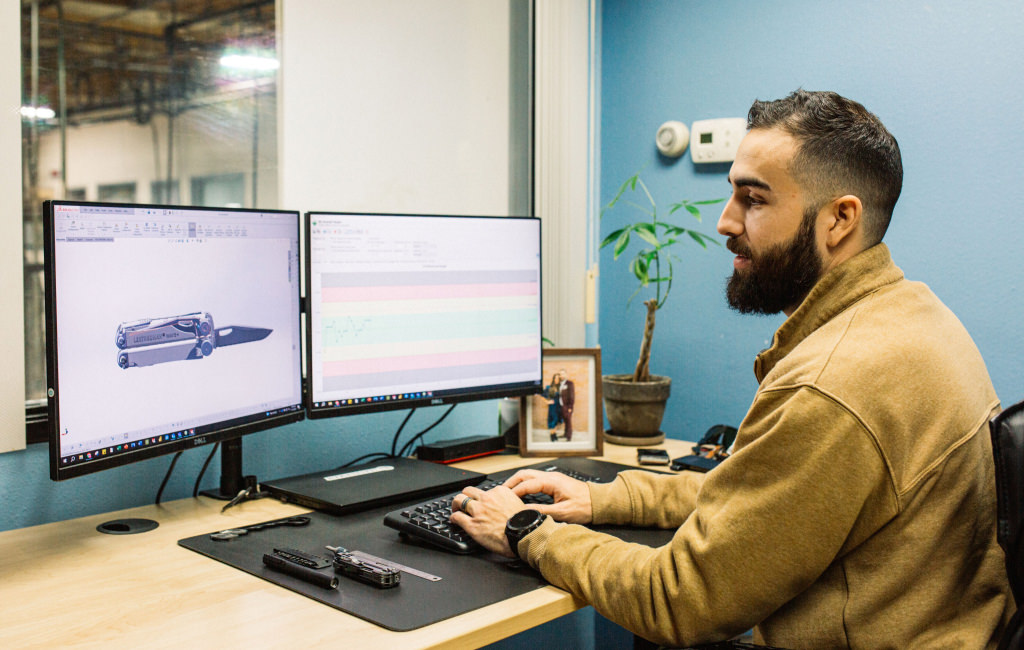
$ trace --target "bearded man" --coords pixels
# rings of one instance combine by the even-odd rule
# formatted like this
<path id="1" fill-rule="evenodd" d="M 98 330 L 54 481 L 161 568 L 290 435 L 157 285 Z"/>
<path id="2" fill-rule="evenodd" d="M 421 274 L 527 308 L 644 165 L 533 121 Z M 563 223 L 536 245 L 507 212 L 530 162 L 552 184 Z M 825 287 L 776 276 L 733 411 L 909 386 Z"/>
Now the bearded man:
<path id="1" fill-rule="evenodd" d="M 903 173 L 899 145 L 883 124 L 861 105 L 831 92 L 798 91 L 781 100 L 754 103 L 748 115 L 748 129 L 728 176 L 732 194 L 717 225 L 735 259 L 726 292 L 729 304 L 741 313 L 786 314 L 769 348 L 758 354 L 753 368 L 760 385 L 738 432 L 732 456 L 708 474 L 657 475 L 638 471 L 623 472 L 612 484 L 585 484 L 560 474 L 522 471 L 488 493 L 468 487 L 453 505 L 452 520 L 492 551 L 521 558 L 551 582 L 593 605 L 600 613 L 646 639 L 675 646 L 722 640 L 754 627 L 757 640 L 788 648 L 993 648 L 1014 609 L 997 540 L 994 466 L 987 424 L 1000 406 L 978 350 L 959 321 L 924 284 L 906 280 L 882 241 L 901 190 Z M 671 543 L 658 549 L 629 544 L 579 525 L 588 523 L 677 528 Z M 538 491 L 554 496 L 553 505 L 524 505 L 519 497 Z"/>

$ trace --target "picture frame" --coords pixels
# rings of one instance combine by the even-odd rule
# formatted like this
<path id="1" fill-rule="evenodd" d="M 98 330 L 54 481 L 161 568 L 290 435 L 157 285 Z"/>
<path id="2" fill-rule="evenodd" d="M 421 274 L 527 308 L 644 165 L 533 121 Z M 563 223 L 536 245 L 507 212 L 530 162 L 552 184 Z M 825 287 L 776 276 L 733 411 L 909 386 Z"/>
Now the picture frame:
<path id="1" fill-rule="evenodd" d="M 603 404 L 602 400 L 600 348 L 551 348 L 543 350 L 542 364 L 545 381 L 543 393 L 521 397 L 519 420 L 519 454 L 525 457 L 595 456 L 603 454 Z"/>

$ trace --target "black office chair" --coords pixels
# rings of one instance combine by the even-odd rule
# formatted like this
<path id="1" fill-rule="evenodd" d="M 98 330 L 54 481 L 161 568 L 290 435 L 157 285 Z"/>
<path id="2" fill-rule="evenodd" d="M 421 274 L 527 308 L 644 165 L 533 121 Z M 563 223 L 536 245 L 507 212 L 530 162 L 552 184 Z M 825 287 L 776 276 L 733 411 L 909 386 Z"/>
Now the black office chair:
<path id="1" fill-rule="evenodd" d="M 990 421 L 990 430 L 994 455 L 997 492 L 997 539 L 1005 554 L 1006 569 L 1011 590 L 1019 608 L 1024 601 L 1024 522 L 1024 401 L 1005 409 Z M 998 650 L 1018 650 L 1024 647 L 1024 623 L 1020 609 L 1018 609 L 1005 630 Z"/>

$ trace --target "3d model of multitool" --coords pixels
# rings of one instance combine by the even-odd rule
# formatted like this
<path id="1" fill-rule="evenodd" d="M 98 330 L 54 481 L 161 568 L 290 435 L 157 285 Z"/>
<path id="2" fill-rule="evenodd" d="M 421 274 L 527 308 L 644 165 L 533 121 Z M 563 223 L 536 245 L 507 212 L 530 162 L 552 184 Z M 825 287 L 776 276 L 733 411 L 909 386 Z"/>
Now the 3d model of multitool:
<path id="1" fill-rule="evenodd" d="M 215 329 L 212 317 L 208 312 L 196 312 L 179 316 L 142 320 L 122 323 L 117 329 L 115 344 L 118 349 L 117 363 L 123 369 L 153 365 L 166 362 L 199 359 L 209 356 L 216 348 L 261 340 L 270 335 L 271 329 L 241 326 L 229 326 Z"/>

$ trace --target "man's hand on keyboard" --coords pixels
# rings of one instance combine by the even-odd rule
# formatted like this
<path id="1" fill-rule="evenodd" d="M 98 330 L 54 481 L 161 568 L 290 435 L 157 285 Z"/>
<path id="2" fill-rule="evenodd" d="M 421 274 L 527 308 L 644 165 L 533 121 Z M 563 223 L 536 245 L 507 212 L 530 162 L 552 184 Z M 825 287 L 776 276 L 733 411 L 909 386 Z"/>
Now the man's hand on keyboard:
<path id="1" fill-rule="evenodd" d="M 520 498 L 504 485 L 500 485 L 486 492 L 475 487 L 467 487 L 453 499 L 451 521 L 460 526 L 478 543 L 486 549 L 507 557 L 514 557 L 505 535 L 505 528 L 508 518 L 527 507 Z M 462 508 L 468 497 L 469 502 Z"/>
<path id="2" fill-rule="evenodd" d="M 578 480 L 559 472 L 549 472 L 534 470 L 520 470 L 503 484 L 521 498 L 527 494 L 542 493 L 550 495 L 555 502 L 551 504 L 533 504 L 528 506 L 559 521 L 578 524 L 590 524 L 593 517 L 590 490 L 586 482 Z"/>

